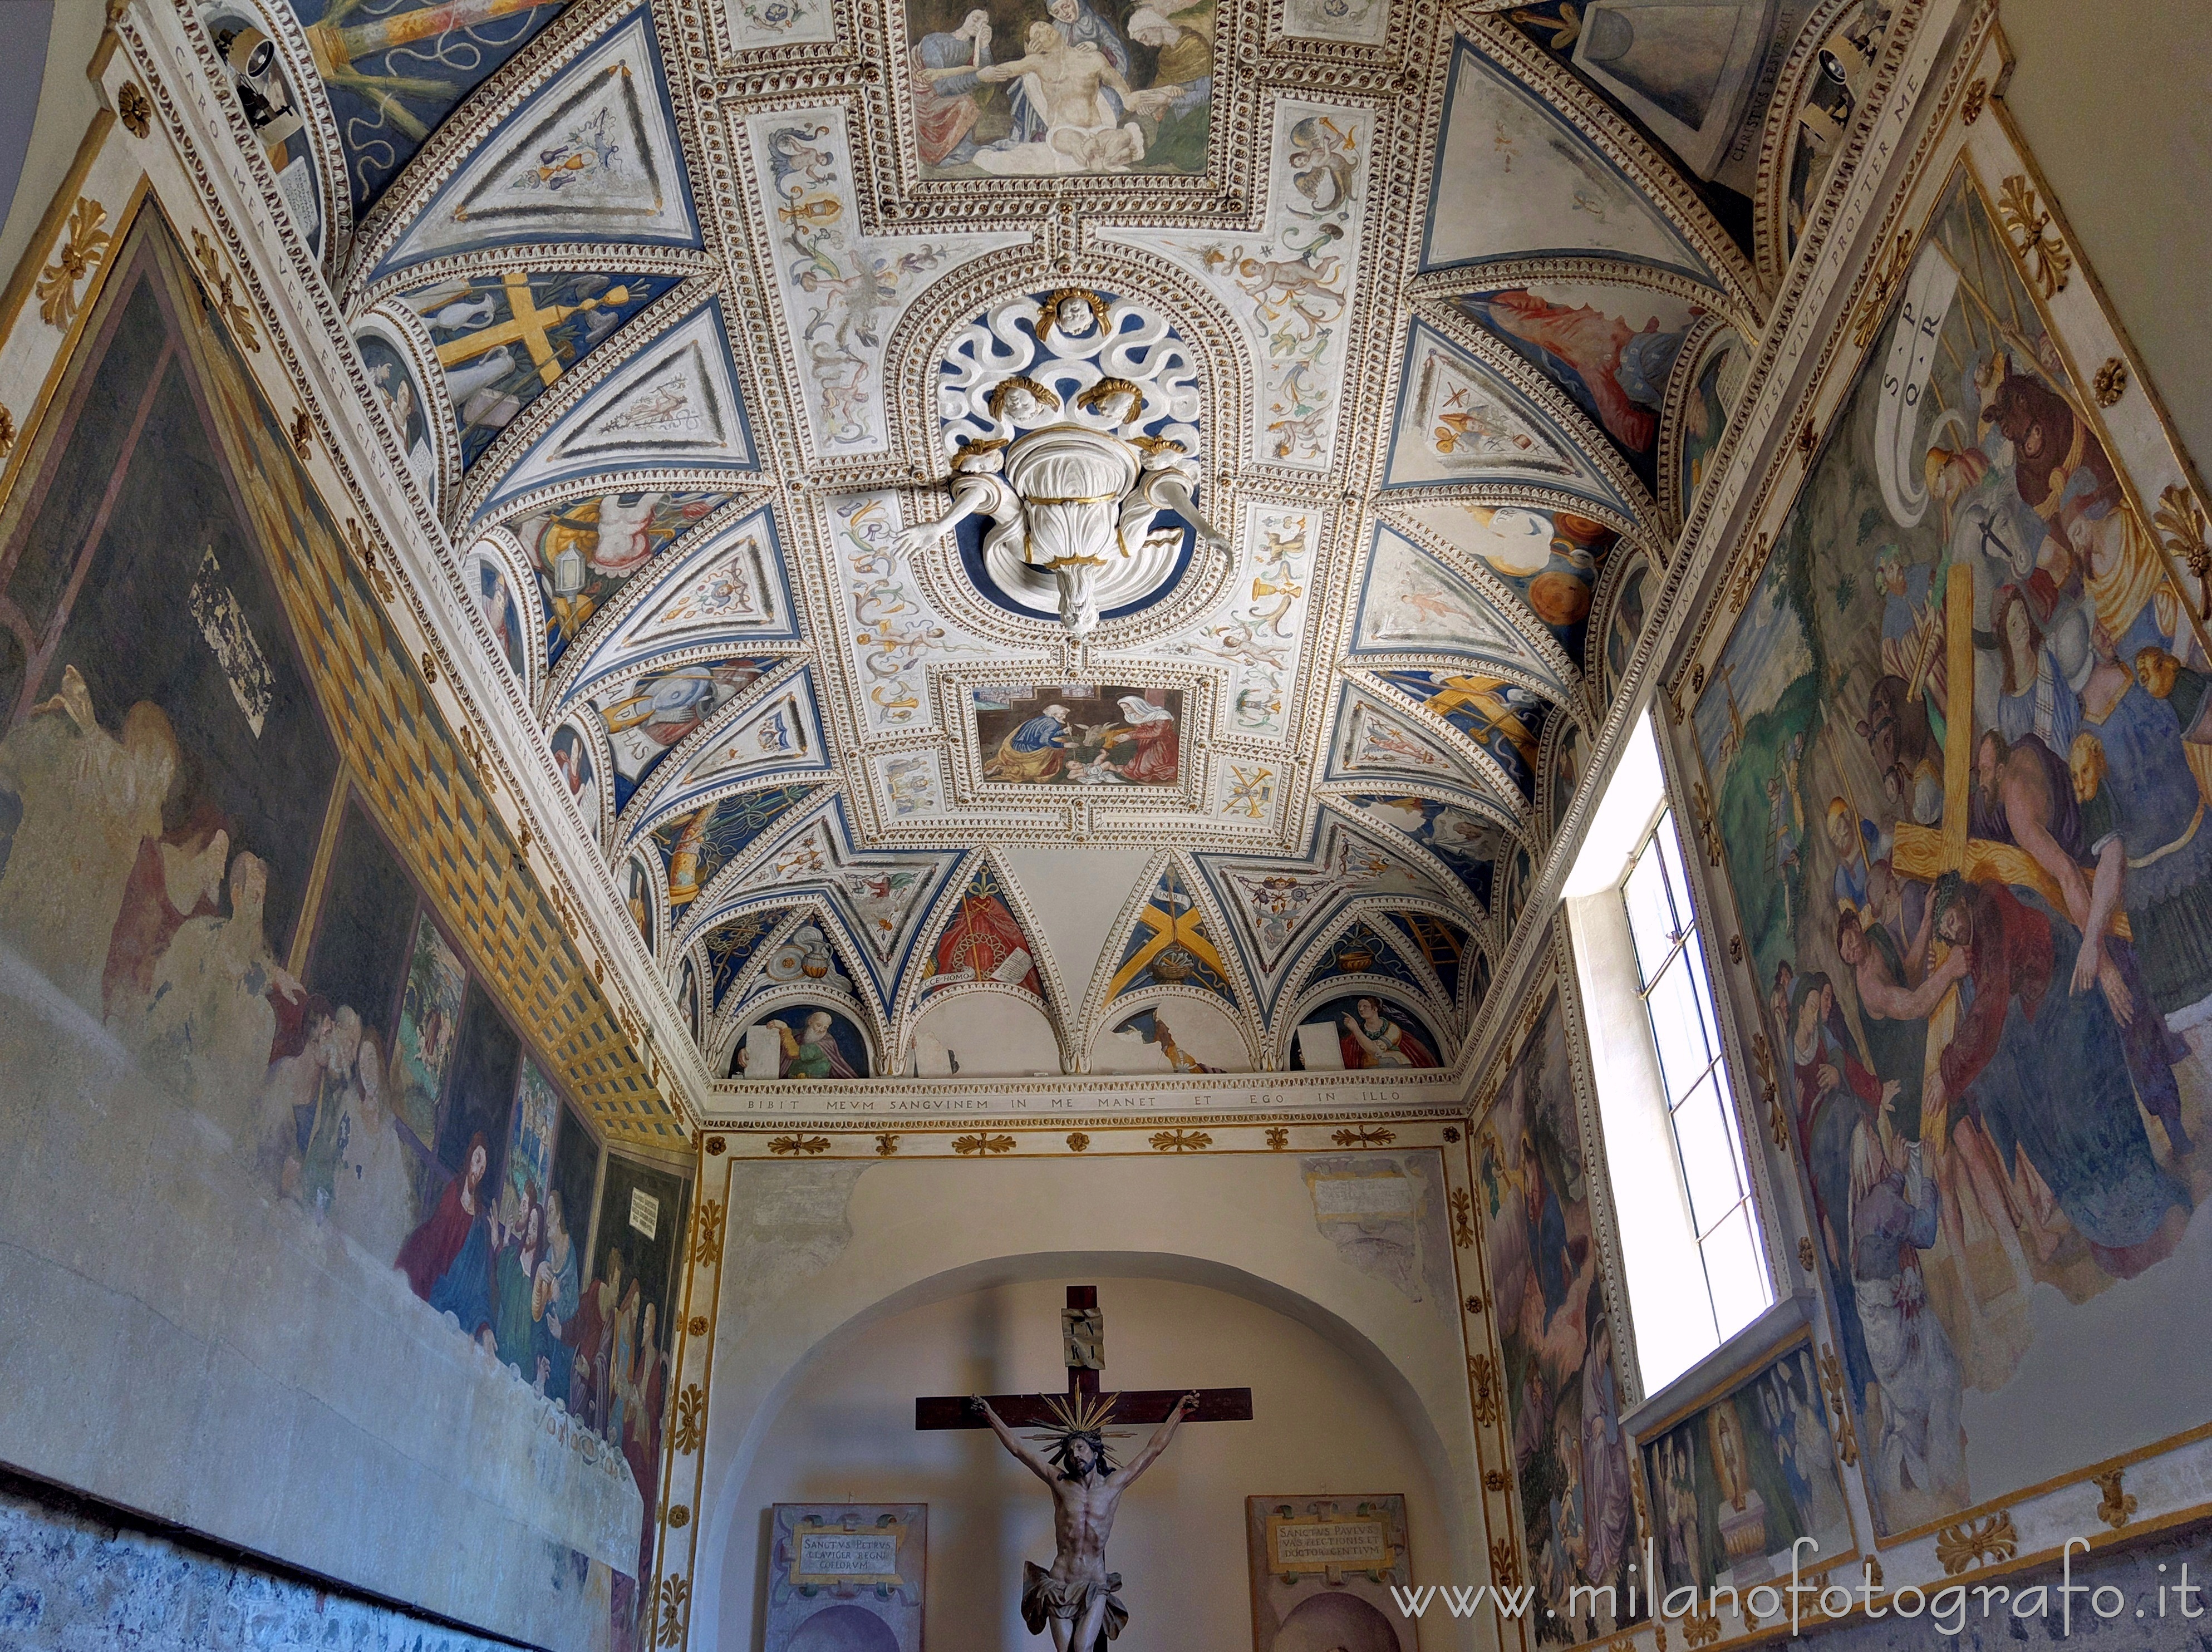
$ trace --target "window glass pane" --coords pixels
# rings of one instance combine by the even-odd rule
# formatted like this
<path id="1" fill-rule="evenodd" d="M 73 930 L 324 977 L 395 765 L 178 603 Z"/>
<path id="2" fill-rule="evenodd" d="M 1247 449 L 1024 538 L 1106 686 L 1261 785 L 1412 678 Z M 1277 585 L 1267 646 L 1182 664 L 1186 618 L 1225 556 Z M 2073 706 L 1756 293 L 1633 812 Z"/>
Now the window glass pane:
<path id="1" fill-rule="evenodd" d="M 1695 920 L 1675 821 L 1670 808 L 1661 818 L 1653 838 L 1661 851 L 1674 907 L 1674 926 L 1678 932 L 1691 927 Z"/>
<path id="2" fill-rule="evenodd" d="M 1674 933 L 1671 907 L 1665 891 L 1658 858 L 1647 848 L 1639 857 L 1623 889 L 1639 964 L 1639 980 L 1649 982 L 1673 946 Z"/>
<path id="3" fill-rule="evenodd" d="M 1717 1053 L 1722 1048 L 1717 1016 L 1714 1006 L 1710 979 L 1703 956 L 1701 934 L 1692 926 L 1685 943 L 1684 952 L 1708 1048 Z"/>
<path id="4" fill-rule="evenodd" d="M 1686 951 L 1678 954 L 1652 985 L 1646 1001 L 1669 1102 L 1678 1102 L 1709 1066 L 1713 1055 L 1703 1030 L 1698 1003 L 1691 982 L 1691 955 Z"/>
<path id="5" fill-rule="evenodd" d="M 1723 1104 L 1714 1077 L 1709 1075 L 1674 1111 L 1674 1122 L 1697 1229 L 1700 1235 L 1708 1233 L 1743 1195 Z"/>
<path id="6" fill-rule="evenodd" d="M 1618 846 L 1608 849 L 1612 869 L 1594 865 L 1587 892 L 1596 896 L 1614 876 L 1632 944 L 1626 958 L 1619 954 L 1618 928 L 1594 913 L 1585 921 L 1604 924 L 1607 940 L 1599 1014 L 1609 1044 L 1626 1004 L 1616 997 L 1632 962 L 1661 1095 L 1652 1096 L 1652 1071 L 1640 1054 L 1601 1062 L 1601 1100 L 1609 1132 L 1619 1119 L 1630 1145 L 1607 1142 L 1616 1191 L 1624 1200 L 1647 1227 L 1645 1279 L 1638 1285 L 1632 1266 L 1632 1308 L 1680 1331 L 1671 1344 L 1662 1335 L 1671 1371 L 1741 1332 L 1772 1303 L 1772 1290 L 1722 1046 L 1717 999 L 1691 897 L 1686 853 L 1672 808 L 1662 806 L 1638 853 L 1622 872 Z M 1617 1084 L 1632 1093 L 1628 1098 L 1606 1094 Z M 1629 826 L 1613 842 L 1633 841 Z M 1635 1038 L 1632 1021 L 1619 1036 Z"/>
<path id="7" fill-rule="evenodd" d="M 1745 1327 L 1771 1304 L 1769 1284 L 1760 1257 L 1748 1202 L 1731 1212 L 1703 1243 L 1706 1270 L 1719 1334 L 1723 1340 Z"/>

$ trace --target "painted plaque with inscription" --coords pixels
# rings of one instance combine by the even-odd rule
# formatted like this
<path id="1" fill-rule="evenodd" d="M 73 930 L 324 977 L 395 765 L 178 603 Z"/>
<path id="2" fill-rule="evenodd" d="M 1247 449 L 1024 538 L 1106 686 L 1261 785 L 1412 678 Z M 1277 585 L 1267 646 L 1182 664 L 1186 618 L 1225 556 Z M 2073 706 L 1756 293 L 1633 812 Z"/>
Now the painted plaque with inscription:
<path id="1" fill-rule="evenodd" d="M 1255 1652 L 1289 1652 L 1299 1648 L 1389 1648 L 1414 1652 L 1414 1635 L 1393 1604 L 1390 1588 L 1411 1583 L 1405 1500 L 1400 1494 L 1328 1496 L 1251 1496 L 1246 1503 Z"/>
<path id="2" fill-rule="evenodd" d="M 767 1652 L 920 1652 L 922 1645 L 927 1504 L 775 1504 L 769 1541 L 769 1586 L 764 1644 Z"/>

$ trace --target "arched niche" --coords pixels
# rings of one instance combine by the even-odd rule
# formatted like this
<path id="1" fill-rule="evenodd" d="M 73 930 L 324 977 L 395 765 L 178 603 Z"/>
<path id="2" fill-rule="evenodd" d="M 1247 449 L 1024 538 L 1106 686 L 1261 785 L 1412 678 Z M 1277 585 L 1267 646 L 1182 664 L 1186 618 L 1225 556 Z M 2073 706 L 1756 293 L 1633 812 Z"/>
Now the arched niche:
<path id="1" fill-rule="evenodd" d="M 1013 1651 L 1029 1643 L 1016 1600 L 1024 1561 L 1052 1564 L 1052 1505 L 1043 1489 L 987 1431 L 921 1432 L 914 1429 L 914 1394 L 1023 1392 L 1063 1386 L 1059 1316 L 1067 1284 L 1095 1284 L 1107 1319 L 1105 1387 L 1250 1386 L 1257 1414 L 1251 1423 L 1189 1425 L 1123 1498 L 1107 1552 L 1132 1618 L 1121 1645 L 1239 1646 L 1250 1635 L 1246 1499 L 1339 1492 L 1405 1496 L 1418 1576 L 1449 1570 L 1433 1479 L 1402 1416 L 1364 1360 L 1325 1333 L 1239 1292 L 1151 1274 L 1130 1259 L 1067 1259 L 1073 1271 L 1060 1278 L 988 1282 L 851 1325 L 831 1336 L 775 1406 L 738 1494 L 726 1571 L 741 1581 L 720 1621 L 720 1645 L 761 1645 L 766 1591 L 742 1585 L 769 1546 L 769 1512 L 776 1503 L 921 1502 L 928 1506 L 927 1643 Z M 1141 1447 L 1155 1425 L 1124 1424 L 1108 1443 L 1124 1457 Z"/>
<path id="2" fill-rule="evenodd" d="M 1458 1297 L 1479 1289 L 1469 1252 L 1455 1252 L 1455 1295 L 1407 1293 L 1341 1251 L 1317 1217 L 1304 1154 L 1067 1157 L 740 1163 L 731 1167 L 729 1230 L 716 1330 L 693 1613 L 728 1645 L 751 1645 L 763 1549 L 753 1472 L 796 1394 L 828 1391 L 867 1362 L 891 1362 L 858 1378 L 876 1406 L 910 1418 L 915 1394 L 963 1391 L 866 1341 L 873 1327 L 956 1298 L 1063 1279 L 1098 1282 L 1109 1317 L 1107 1386 L 1188 1382 L 1253 1386 L 1258 1418 L 1253 1424 L 1205 1425 L 1265 1430 L 1285 1407 L 1268 1399 L 1265 1355 L 1237 1350 L 1228 1309 L 1278 1317 L 1331 1347 L 1343 1361 L 1344 1406 L 1389 1412 L 1435 1497 L 1413 1533 L 1422 1574 L 1478 1576 L 1487 1548 Z M 1223 1364 L 1187 1373 L 1155 1357 L 1131 1313 L 1115 1310 L 1114 1279 L 1185 1287 L 1241 1302 L 1222 1304 Z M 1063 1386 L 1056 1312 L 1043 1323 L 1008 1327 L 1020 1361 L 1000 1368 L 1022 1389 Z M 1414 1486 L 1254 1485 L 1246 1493 L 1415 1491 Z M 1242 1497 L 1231 1506 L 1185 1512 L 1177 1518 L 1241 1534 Z M 1443 1647 L 1474 1646 L 1472 1631 L 1446 1630 Z M 1020 1566 L 1009 1560 L 1002 1584 L 1013 1588 Z M 900 1500 L 928 1500 L 927 1485 Z M 978 1369 L 969 1383 L 1000 1380 Z"/>
<path id="3" fill-rule="evenodd" d="M 1243 1029 L 1212 997 L 1189 991 L 1128 999 L 1113 1005 L 1092 1044 L 1090 1071 L 1100 1073 L 1156 1073 L 1250 1071 L 1254 1066 Z"/>

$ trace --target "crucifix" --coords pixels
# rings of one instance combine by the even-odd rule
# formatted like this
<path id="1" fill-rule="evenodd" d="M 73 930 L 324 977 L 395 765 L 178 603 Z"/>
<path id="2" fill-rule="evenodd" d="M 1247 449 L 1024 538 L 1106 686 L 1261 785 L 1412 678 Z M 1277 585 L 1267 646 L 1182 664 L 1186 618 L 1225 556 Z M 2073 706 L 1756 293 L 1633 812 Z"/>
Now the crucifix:
<path id="1" fill-rule="evenodd" d="M 1103 1640 L 1117 1637 L 1128 1615 L 1118 1597 L 1120 1576 L 1105 1570 L 1105 1546 L 1122 1492 L 1163 1453 L 1183 1421 L 1250 1421 L 1253 1412 L 1249 1388 L 1133 1391 L 1101 1395 L 1098 1386 L 1103 1363 L 1103 1326 L 1096 1286 L 1069 1286 L 1061 1320 L 1068 1384 L 1066 1395 L 922 1396 L 915 1400 L 917 1430 L 990 1428 L 1010 1452 L 1051 1489 L 1055 1501 L 1056 1560 L 1048 1570 L 1027 1561 L 1020 1608 L 1032 1635 L 1050 1631 L 1056 1652 L 1097 1652 Z M 1114 1423 L 1158 1424 L 1147 1442 L 1124 1464 L 1107 1441 L 1127 1436 Z M 1037 1430 L 1024 1437 L 1014 1430 L 1026 1427 Z"/>
<path id="2" fill-rule="evenodd" d="M 549 335 L 550 330 L 575 315 L 606 306 L 621 306 L 629 301 L 629 289 L 620 285 L 574 306 L 555 304 L 540 309 L 536 303 L 527 272 L 508 270 L 501 277 L 512 318 L 437 346 L 436 354 L 441 365 L 448 368 L 509 343 L 520 343 L 527 351 L 542 380 L 549 386 L 559 378 L 562 367 L 556 349 Z"/>

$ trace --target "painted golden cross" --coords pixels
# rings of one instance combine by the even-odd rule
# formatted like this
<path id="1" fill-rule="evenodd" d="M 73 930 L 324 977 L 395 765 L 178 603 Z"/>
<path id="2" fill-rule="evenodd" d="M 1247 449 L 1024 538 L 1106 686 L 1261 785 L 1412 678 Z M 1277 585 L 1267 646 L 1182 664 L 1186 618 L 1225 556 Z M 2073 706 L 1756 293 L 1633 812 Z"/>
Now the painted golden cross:
<path id="1" fill-rule="evenodd" d="M 1168 909 L 1164 911 L 1156 898 L 1139 915 L 1139 921 L 1152 931 L 1152 938 L 1140 945 L 1119 969 L 1109 987 L 1109 998 L 1121 992 L 1127 983 L 1170 948 L 1178 946 L 1206 963 L 1225 981 L 1230 973 L 1205 928 L 1205 917 L 1194 901 L 1179 911 L 1175 909 L 1176 894 L 1170 890 Z"/>
<path id="2" fill-rule="evenodd" d="M 1517 712 L 1510 708 L 1501 693 L 1500 680 L 1462 675 L 1445 677 L 1441 689 L 1426 701 L 1429 709 L 1447 718 L 1453 710 L 1465 709 L 1503 733 L 1514 748 L 1533 763 L 1536 740 Z"/>
<path id="3" fill-rule="evenodd" d="M 520 343 L 527 349 L 544 384 L 551 386 L 564 370 L 548 331 L 573 316 L 606 306 L 627 305 L 631 295 L 625 286 L 617 286 L 600 295 L 572 306 L 555 305 L 540 309 L 535 302 L 527 271 L 506 271 L 501 276 L 512 319 L 437 346 L 436 355 L 441 365 L 448 368 L 507 344 Z"/>

